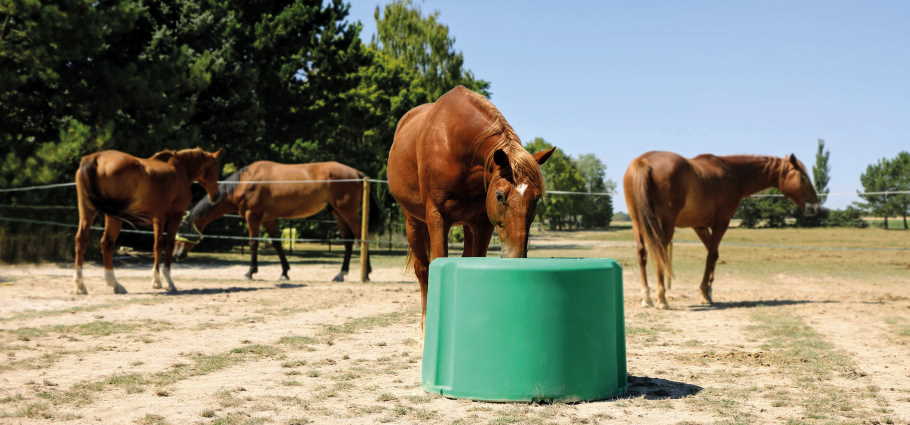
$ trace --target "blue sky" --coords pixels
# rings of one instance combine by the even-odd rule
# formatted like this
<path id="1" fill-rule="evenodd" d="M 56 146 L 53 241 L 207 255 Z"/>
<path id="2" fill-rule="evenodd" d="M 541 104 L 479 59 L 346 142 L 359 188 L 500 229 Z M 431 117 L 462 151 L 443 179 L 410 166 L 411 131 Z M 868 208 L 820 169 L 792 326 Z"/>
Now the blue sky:
<path id="1" fill-rule="evenodd" d="M 831 152 L 831 192 L 853 192 L 860 187 L 859 176 L 868 164 L 910 148 L 910 1 L 686 1 L 584 2 L 450 1 L 415 1 L 425 11 L 438 10 L 474 75 L 492 82 L 492 98 L 525 142 L 539 135 L 570 154 L 593 153 L 608 165 L 608 177 L 619 183 L 630 160 L 649 150 L 670 150 L 689 157 L 700 153 L 785 155 L 793 152 L 811 168 L 818 138 L 824 138 Z M 354 0 L 350 17 L 364 24 L 363 38 L 368 41 L 375 30 L 372 10 L 385 1 Z M 830 197 L 827 206 L 841 208 L 858 198 L 843 195 Z M 615 199 L 615 210 L 626 210 L 620 191 Z"/>

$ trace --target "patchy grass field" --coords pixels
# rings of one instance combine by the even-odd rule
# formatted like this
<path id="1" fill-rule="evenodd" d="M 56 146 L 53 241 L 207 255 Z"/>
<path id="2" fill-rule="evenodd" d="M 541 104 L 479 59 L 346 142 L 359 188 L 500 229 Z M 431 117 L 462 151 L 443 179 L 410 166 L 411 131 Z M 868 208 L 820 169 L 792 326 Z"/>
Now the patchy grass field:
<path id="1" fill-rule="evenodd" d="M 100 267 L 87 267 L 88 296 L 73 296 L 69 264 L 0 266 L 0 424 L 306 424 L 437 423 L 476 424 L 717 423 L 866 424 L 909 423 L 910 414 L 910 233 L 877 229 L 758 230 L 732 229 L 721 246 L 713 308 L 698 304 L 697 288 L 706 254 L 691 230 L 679 230 L 674 251 L 676 276 L 669 298 L 673 310 L 663 311 L 639 307 L 639 280 L 629 229 L 606 232 L 544 233 L 533 238 L 531 257 L 613 257 L 624 265 L 630 393 L 618 399 L 589 403 L 537 405 L 452 400 L 423 392 L 419 385 L 420 356 L 416 330 L 418 290 L 404 264 L 403 251 L 374 255 L 373 283 L 329 283 L 340 262 L 339 252 L 322 253 L 314 246 L 292 257 L 291 282 L 273 282 L 280 272 L 276 257 L 264 254 L 257 281 L 244 281 L 246 255 L 194 253 L 173 272 L 180 293 L 168 296 L 152 289 L 147 257 L 123 257 L 116 272 L 131 294 L 114 296 L 104 284 Z M 355 260 L 349 278 L 359 276 Z"/>

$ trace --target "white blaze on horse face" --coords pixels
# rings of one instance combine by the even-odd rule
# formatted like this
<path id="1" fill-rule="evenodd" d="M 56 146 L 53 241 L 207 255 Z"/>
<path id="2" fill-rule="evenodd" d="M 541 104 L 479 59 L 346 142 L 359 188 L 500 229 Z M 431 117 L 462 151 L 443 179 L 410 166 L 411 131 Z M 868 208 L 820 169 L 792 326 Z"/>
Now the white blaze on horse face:
<path id="1" fill-rule="evenodd" d="M 522 183 L 517 186 L 516 189 L 520 195 L 524 195 L 524 194 L 528 187 L 528 184 L 526 183 Z"/>

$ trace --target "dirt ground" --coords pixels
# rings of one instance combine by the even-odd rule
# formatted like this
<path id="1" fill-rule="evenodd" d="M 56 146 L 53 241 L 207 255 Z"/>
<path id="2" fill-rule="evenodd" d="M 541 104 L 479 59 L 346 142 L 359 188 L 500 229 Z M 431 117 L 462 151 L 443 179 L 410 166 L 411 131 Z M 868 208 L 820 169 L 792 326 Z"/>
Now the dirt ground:
<path id="1" fill-rule="evenodd" d="M 241 278 L 247 267 L 241 261 L 175 265 L 173 276 L 180 291 L 173 296 L 151 288 L 149 265 L 145 257 L 121 264 L 115 272 L 130 294 L 114 296 L 104 284 L 102 268 L 91 264 L 86 270 L 87 297 L 73 295 L 72 270 L 68 264 L 0 265 L 0 424 L 370 424 L 375 423 L 542 424 L 651 423 L 656 424 L 737 423 L 909 423 L 910 412 L 910 270 L 866 278 L 787 273 L 770 265 L 757 275 L 718 272 L 715 307 L 700 306 L 695 282 L 688 278 L 675 281 L 670 294 L 671 311 L 640 307 L 638 271 L 623 261 L 630 393 L 612 400 L 567 404 L 489 403 L 450 399 L 424 392 L 420 386 L 420 358 L 417 327 L 419 291 L 400 256 L 376 259 L 372 282 L 329 283 L 338 268 L 337 260 L 292 262 L 291 282 L 275 282 L 280 270 L 273 257 L 266 256 L 255 281 Z M 612 243 L 584 242 L 587 254 L 611 255 Z M 580 241 L 541 240 L 554 246 Z M 359 276 L 356 263 L 349 278 Z"/>

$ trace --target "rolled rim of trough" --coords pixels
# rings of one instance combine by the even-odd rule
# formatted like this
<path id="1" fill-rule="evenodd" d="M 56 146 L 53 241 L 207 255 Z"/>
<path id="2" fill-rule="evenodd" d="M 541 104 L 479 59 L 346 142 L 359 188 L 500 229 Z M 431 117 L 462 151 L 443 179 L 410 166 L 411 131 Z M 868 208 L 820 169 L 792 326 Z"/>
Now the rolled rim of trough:
<path id="1" fill-rule="evenodd" d="M 499 259 L 482 258 L 440 258 L 431 263 L 422 369 L 422 386 L 426 391 L 450 397 L 490 401 L 591 401 L 613 398 L 626 392 L 627 378 L 621 266 L 614 260 L 591 258 L 579 259 L 553 258 Z"/>

